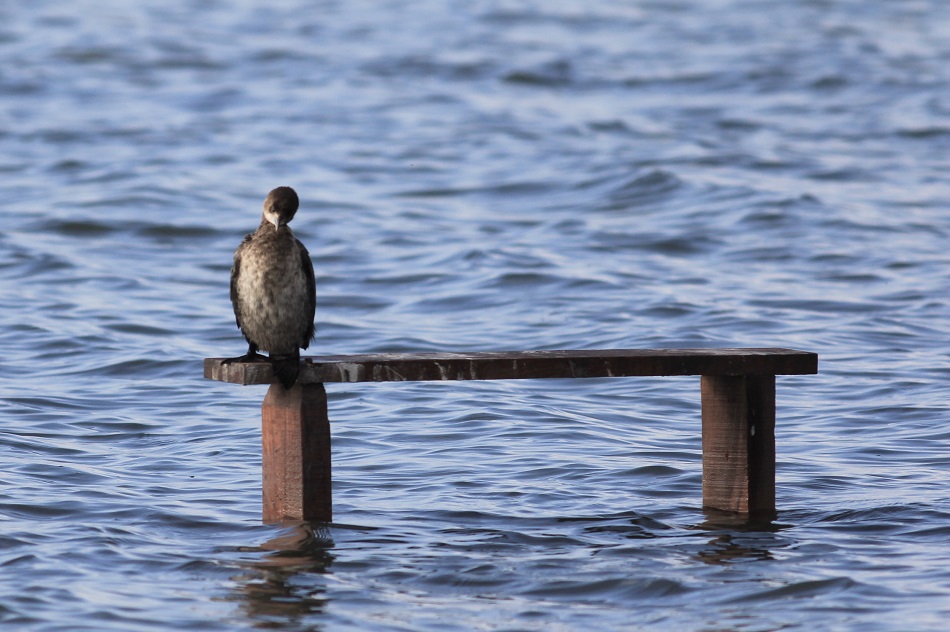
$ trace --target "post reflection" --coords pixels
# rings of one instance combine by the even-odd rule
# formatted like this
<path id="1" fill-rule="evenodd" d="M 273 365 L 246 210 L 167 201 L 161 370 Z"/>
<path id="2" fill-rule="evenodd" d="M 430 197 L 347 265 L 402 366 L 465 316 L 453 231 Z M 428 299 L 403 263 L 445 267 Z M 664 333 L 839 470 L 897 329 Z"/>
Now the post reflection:
<path id="1" fill-rule="evenodd" d="M 314 621 L 325 611 L 327 603 L 325 586 L 320 576 L 327 572 L 334 559 L 332 553 L 333 543 L 329 530 L 324 526 L 307 523 L 289 525 L 289 530 L 251 550 L 265 553 L 256 559 L 246 560 L 241 564 L 246 572 L 233 578 L 237 582 L 232 596 L 253 627 L 271 630 L 289 630 L 311 632 L 324 629 L 323 624 Z"/>
<path id="2" fill-rule="evenodd" d="M 752 544 L 744 540 L 740 542 L 733 533 L 721 533 L 708 542 L 708 547 L 698 552 L 697 559 L 710 564 L 726 564 L 741 561 L 762 561 L 774 559 L 769 548 Z"/>
<path id="3" fill-rule="evenodd" d="M 706 519 L 694 528 L 700 530 L 712 532 L 715 536 L 708 542 L 708 546 L 696 554 L 697 559 L 709 564 L 726 564 L 743 561 L 762 561 L 775 559 L 771 551 L 782 543 L 774 535 L 787 526 L 774 522 L 771 517 L 753 517 L 706 508 L 703 511 Z"/>
<path id="4" fill-rule="evenodd" d="M 743 514 L 706 507 L 702 509 L 705 520 L 695 528 L 705 530 L 728 529 L 745 532 L 776 532 L 784 528 L 784 525 L 775 522 L 776 515 L 772 513 L 760 515 Z"/>

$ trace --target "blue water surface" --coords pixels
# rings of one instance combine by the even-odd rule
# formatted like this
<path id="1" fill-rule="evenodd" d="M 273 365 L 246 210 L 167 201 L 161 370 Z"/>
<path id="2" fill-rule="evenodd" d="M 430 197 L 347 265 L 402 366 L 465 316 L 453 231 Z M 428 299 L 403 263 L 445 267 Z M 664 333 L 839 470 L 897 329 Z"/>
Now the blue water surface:
<path id="1" fill-rule="evenodd" d="M 0 304 L 0 621 L 5 629 L 30 631 L 271 630 L 943 630 L 950 615 L 950 302 L 950 4 L 937 0 L 526 1 L 434 2 L 42 0 L 0 5 Z M 201 358 L 244 352 L 227 297 L 232 250 L 256 224 L 268 189 L 293 185 L 303 201 L 293 227 L 314 258 L 318 289 L 316 354 L 566 348 L 791 347 L 819 353 L 820 375 L 778 378 L 777 520 L 766 529 L 711 521 L 702 511 L 698 378 L 329 385 L 334 457 L 334 525 L 261 524 L 260 404 L 265 390 L 203 380 Z"/>

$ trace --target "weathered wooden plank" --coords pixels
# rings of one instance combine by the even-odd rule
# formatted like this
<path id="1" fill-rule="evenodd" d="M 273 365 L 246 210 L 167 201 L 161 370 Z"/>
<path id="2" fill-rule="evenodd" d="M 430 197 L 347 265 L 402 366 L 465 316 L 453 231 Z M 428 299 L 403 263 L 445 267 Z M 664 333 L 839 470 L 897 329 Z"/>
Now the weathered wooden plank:
<path id="1" fill-rule="evenodd" d="M 277 382 L 270 386 L 262 405 L 263 521 L 271 523 L 289 519 L 329 522 L 332 518 L 330 431 L 327 409 L 327 396 L 323 384 L 297 384 L 287 391 Z"/>
<path id="2" fill-rule="evenodd" d="M 775 376 L 703 376 L 701 380 L 703 469 L 703 503 L 704 507 L 769 519 L 775 517 Z"/>
<path id="3" fill-rule="evenodd" d="M 817 373 L 817 354 L 789 349 L 756 348 L 752 349 L 631 349 L 440 353 L 416 353 L 304 357 L 299 383 L 476 380 L 701 375 L 777 375 Z M 206 358 L 204 366 L 205 378 L 240 384 L 269 384 L 274 380 L 270 364 L 266 362 L 224 364 L 222 358 Z"/>

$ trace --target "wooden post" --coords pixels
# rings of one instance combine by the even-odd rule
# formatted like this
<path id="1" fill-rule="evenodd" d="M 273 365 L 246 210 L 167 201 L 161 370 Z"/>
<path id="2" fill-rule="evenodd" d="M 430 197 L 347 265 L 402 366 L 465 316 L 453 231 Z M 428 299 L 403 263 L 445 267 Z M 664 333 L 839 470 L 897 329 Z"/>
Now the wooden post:
<path id="1" fill-rule="evenodd" d="M 332 518 L 330 433 L 327 409 L 327 396 L 323 383 L 303 384 L 298 383 L 288 391 L 277 383 L 272 383 L 262 404 L 263 481 L 263 521 L 270 523 L 286 520 L 305 520 L 330 522 Z"/>
<path id="2" fill-rule="evenodd" d="M 772 520 L 775 516 L 775 375 L 817 374 L 819 357 L 815 353 L 777 348 L 700 349 L 628 349 L 397 353 L 303 357 L 298 384 L 288 392 L 275 384 L 270 362 L 239 362 L 224 358 L 204 358 L 204 377 L 237 384 L 272 384 L 263 404 L 264 521 L 297 520 L 330 521 L 332 517 L 329 426 L 324 383 L 487 380 L 702 375 L 703 506 L 758 520 Z"/>
<path id="3" fill-rule="evenodd" d="M 703 470 L 703 507 L 750 515 L 752 517 L 772 520 L 775 516 L 775 375 L 718 376 L 704 375 L 701 379 Z"/>

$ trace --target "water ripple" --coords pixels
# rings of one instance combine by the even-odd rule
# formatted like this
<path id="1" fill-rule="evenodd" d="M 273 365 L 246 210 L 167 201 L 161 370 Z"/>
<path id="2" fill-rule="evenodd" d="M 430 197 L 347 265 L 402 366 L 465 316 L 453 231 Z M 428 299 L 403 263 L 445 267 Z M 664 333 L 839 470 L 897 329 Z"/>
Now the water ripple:
<path id="1" fill-rule="evenodd" d="M 469 6 L 322 3 L 318 10 L 296 0 L 271 3 L 89 3 L 36 3 L 0 10 L 2 189 L 6 215 L 0 242 L 0 409 L 2 564 L 0 623 L 19 630 L 450 629 L 944 629 L 947 617 L 947 475 L 948 282 L 946 36 L 950 11 L 936 0 L 904 3 L 661 2 Z M 749 525 L 703 511 L 699 386 L 696 378 L 331 386 L 335 525 L 260 524 L 260 405 L 264 390 L 202 380 L 201 357 L 240 354 L 246 347 L 230 312 L 228 281 L 233 249 L 258 222 L 263 194 L 278 183 L 294 185 L 303 200 L 293 228 L 313 254 L 318 284 L 317 353 L 624 347 L 789 346 L 820 353 L 821 374 L 778 378 L 778 521 Z"/>

